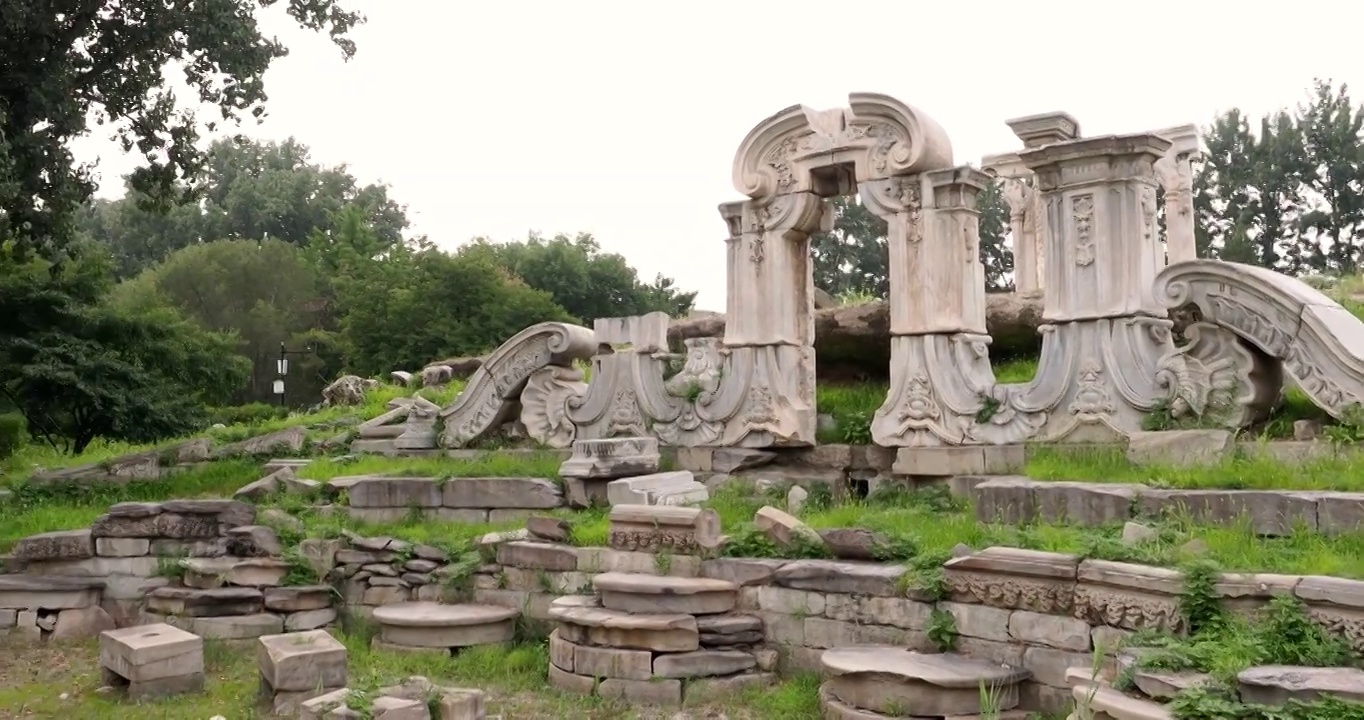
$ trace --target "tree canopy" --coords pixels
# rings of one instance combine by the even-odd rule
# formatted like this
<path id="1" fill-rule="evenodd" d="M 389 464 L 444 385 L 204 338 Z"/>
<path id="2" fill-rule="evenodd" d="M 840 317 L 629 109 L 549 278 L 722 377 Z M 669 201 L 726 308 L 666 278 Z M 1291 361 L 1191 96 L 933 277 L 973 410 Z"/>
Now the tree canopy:
<path id="1" fill-rule="evenodd" d="M 160 0 L 58 0 L 54 2 L 0 0 L 0 121 L 0 241 L 10 244 L 19 260 L 32 251 L 55 258 L 71 239 L 77 212 L 96 190 L 89 167 L 75 163 L 68 142 L 91 131 L 91 123 L 111 129 L 126 151 L 136 150 L 146 162 L 127 180 L 146 205 L 163 208 L 194 196 L 199 189 L 195 182 L 207 156 L 196 145 L 202 129 L 217 130 L 216 121 L 201 125 L 197 114 L 178 105 L 176 88 L 166 86 L 164 70 L 173 63 L 181 68 L 187 87 L 201 104 L 213 106 L 224 122 L 264 116 L 266 96 L 263 77 L 271 62 L 288 54 L 281 42 L 262 36 L 254 12 L 277 4 L 277 0 L 204 0 L 192 3 L 167 3 Z M 356 51 L 347 34 L 363 19 L 336 0 L 287 0 L 286 12 L 303 27 L 329 34 L 347 59 Z"/>

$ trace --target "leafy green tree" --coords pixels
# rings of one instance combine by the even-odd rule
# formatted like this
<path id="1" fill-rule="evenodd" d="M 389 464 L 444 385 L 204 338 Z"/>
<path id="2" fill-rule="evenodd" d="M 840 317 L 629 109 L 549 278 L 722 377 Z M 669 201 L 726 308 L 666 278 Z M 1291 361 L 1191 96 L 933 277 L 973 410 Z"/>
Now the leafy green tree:
<path id="1" fill-rule="evenodd" d="M 396 246 L 377 259 L 348 266 L 335 283 L 339 309 L 340 337 L 351 371 L 364 375 L 377 375 L 400 369 L 416 369 L 438 358 L 484 353 L 493 349 L 521 330 L 540 321 L 575 321 L 546 291 L 536 289 L 506 271 L 485 253 L 447 254 L 424 242 L 411 247 Z"/>
<path id="2" fill-rule="evenodd" d="M 885 299 L 889 293 L 889 253 L 886 241 L 888 230 L 887 224 L 852 196 L 837 196 L 829 200 L 836 214 L 832 232 L 812 235 L 810 241 L 814 284 L 834 296 L 847 295 L 870 296 Z"/>
<path id="3" fill-rule="evenodd" d="M 5 314 L 0 334 L 0 367 L 5 368 L 0 393 L 23 414 L 30 433 L 55 447 L 79 454 L 97 437 L 144 443 L 182 434 L 204 426 L 204 405 L 222 403 L 246 377 L 246 363 L 233 355 L 234 337 L 204 331 L 165 307 L 129 312 L 100 301 L 107 284 L 92 279 L 99 274 L 66 273 L 54 278 L 44 268 L 11 260 L 0 274 L 0 308 Z"/>
<path id="4" fill-rule="evenodd" d="M 672 279 L 659 275 L 652 285 L 641 282 L 636 272 L 620 254 L 601 252 L 600 244 L 588 233 L 580 233 L 574 237 L 561 234 L 547 240 L 534 233 L 525 241 L 497 243 L 481 238 L 462 248 L 458 254 L 484 257 L 525 281 L 530 287 L 547 292 L 556 304 L 586 323 L 602 317 L 622 317 L 662 311 L 674 316 L 687 315 L 693 307 L 696 293 L 676 290 Z"/>
<path id="5" fill-rule="evenodd" d="M 978 231 L 980 242 L 980 258 L 985 270 L 986 292 L 1013 291 L 1012 275 L 1014 266 L 1013 253 L 1004 239 L 1009 229 L 1010 211 L 1004 198 L 1002 183 L 997 180 L 992 182 L 977 195 L 976 208 L 979 212 Z"/>
<path id="6" fill-rule="evenodd" d="M 851 196 L 840 196 L 829 199 L 836 213 L 832 232 L 811 235 L 812 269 L 815 285 L 836 297 L 842 295 L 870 296 L 885 299 L 889 294 L 889 252 L 886 242 L 888 228 L 885 222 Z M 992 292 L 1012 289 L 1011 276 L 1014 258 L 1005 241 L 1009 214 L 999 183 L 993 183 L 977 196 L 976 208 L 979 212 L 980 260 L 985 265 L 987 290 Z"/>
<path id="7" fill-rule="evenodd" d="M 331 229 L 344 211 L 354 214 L 384 246 L 400 242 L 408 223 L 405 209 L 388 197 L 388 188 L 382 184 L 361 185 L 344 166 L 327 167 L 311 162 L 308 148 L 292 138 L 280 143 L 222 139 L 210 145 L 206 164 L 194 182 L 203 196 L 200 203 L 178 206 L 167 213 L 144 210 L 145 201 L 132 186 L 123 200 L 94 202 L 82 216 L 82 229 L 110 246 L 121 277 L 131 276 L 182 247 L 223 239 L 275 239 L 303 247 L 314 233 Z"/>
<path id="8" fill-rule="evenodd" d="M 1203 131 L 1204 159 L 1194 181 L 1195 232 L 1199 255 L 1246 263 L 1258 264 L 1263 260 L 1251 229 L 1252 197 L 1250 191 L 1257 174 L 1255 158 L 1256 139 L 1250 131 L 1248 121 L 1239 109 L 1233 109 L 1216 117 L 1210 127 Z M 1266 259 L 1273 262 L 1274 255 Z"/>
<path id="9" fill-rule="evenodd" d="M 277 4 L 275 0 L 206 0 L 191 3 L 150 0 L 33 2 L 29 0 L 0 0 L 0 181 L 0 243 L 9 243 L 18 258 L 34 251 L 56 258 L 70 241 L 79 209 L 96 188 L 88 167 L 75 163 L 69 141 L 92 130 L 91 123 L 111 128 L 128 152 L 135 148 L 148 163 L 127 179 L 145 205 L 161 208 L 191 198 L 198 189 L 194 184 L 207 156 L 196 146 L 201 125 L 193 113 L 178 109 L 173 88 L 166 87 L 166 64 L 177 61 L 198 100 L 217 107 L 226 122 L 263 117 L 266 97 L 263 76 L 272 61 L 288 53 L 280 41 L 262 36 L 253 11 Z M 302 27 L 329 33 L 347 59 L 356 51 L 347 33 L 363 19 L 336 0 L 289 0 L 285 9 Z"/>
<path id="10" fill-rule="evenodd" d="M 1334 87 L 1330 81 L 1316 79 L 1310 101 L 1299 109 L 1298 127 L 1306 167 L 1303 179 L 1306 191 L 1321 199 L 1302 214 L 1303 243 L 1311 248 L 1309 262 L 1313 270 L 1349 274 L 1357 271 L 1364 234 L 1364 108 L 1356 106 L 1349 96 L 1347 86 Z"/>
<path id="11" fill-rule="evenodd" d="M 210 331 L 230 334 L 236 338 L 236 351 L 253 369 L 248 382 L 233 395 L 235 403 L 273 401 L 272 383 L 278 377 L 275 364 L 281 342 L 294 346 L 304 345 L 303 335 L 324 325 L 322 318 L 327 310 L 317 272 L 302 249 L 281 240 L 266 241 L 230 240 L 194 245 L 173 252 L 164 262 L 121 284 L 114 292 L 115 303 L 133 313 L 163 306 L 171 307 Z M 294 357 L 286 388 L 288 399 L 299 405 L 317 397 L 322 386 L 342 368 L 334 357 L 332 367 L 326 367 L 316 358 Z"/>

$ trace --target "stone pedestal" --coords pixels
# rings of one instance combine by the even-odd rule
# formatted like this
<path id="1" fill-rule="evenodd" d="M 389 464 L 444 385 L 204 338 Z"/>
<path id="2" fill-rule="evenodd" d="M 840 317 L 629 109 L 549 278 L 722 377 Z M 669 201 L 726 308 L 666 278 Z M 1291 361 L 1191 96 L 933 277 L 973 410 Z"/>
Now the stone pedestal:
<path id="1" fill-rule="evenodd" d="M 346 647 L 322 629 L 310 631 L 262 636 L 258 640 L 258 666 L 260 673 L 260 687 L 259 698 L 261 706 L 278 715 L 297 715 L 301 703 L 316 696 L 334 692 L 346 686 L 348 675 L 347 663 L 348 657 Z"/>
<path id="2" fill-rule="evenodd" d="M 1102 440 L 1140 429 L 1142 418 L 1166 397 L 1154 380 L 1161 358 L 1174 351 L 1165 309 L 1154 296 L 1152 286 L 1165 261 L 1156 224 L 1156 182 L 1153 165 L 1170 148 L 1170 141 L 1153 134 L 1084 138 L 1023 151 L 1019 158 L 1034 171 L 1046 210 L 1045 255 L 1050 259 L 1046 270 L 1042 356 L 1037 378 L 1011 406 L 1028 414 L 1048 413 L 1040 440 Z"/>
<path id="3" fill-rule="evenodd" d="M 100 659 L 102 682 L 115 688 L 124 687 L 130 700 L 202 691 L 204 682 L 203 643 L 202 638 L 166 624 L 153 624 L 106 631 L 100 635 Z"/>
<path id="4" fill-rule="evenodd" d="M 966 166 L 860 185 L 859 191 L 869 209 L 888 221 L 891 289 L 891 385 L 886 401 L 873 417 L 872 436 L 882 446 L 928 446 L 965 443 L 982 397 L 992 386 L 985 321 L 984 269 L 979 258 L 978 214 L 974 207 L 977 194 L 990 180 L 989 175 Z"/>

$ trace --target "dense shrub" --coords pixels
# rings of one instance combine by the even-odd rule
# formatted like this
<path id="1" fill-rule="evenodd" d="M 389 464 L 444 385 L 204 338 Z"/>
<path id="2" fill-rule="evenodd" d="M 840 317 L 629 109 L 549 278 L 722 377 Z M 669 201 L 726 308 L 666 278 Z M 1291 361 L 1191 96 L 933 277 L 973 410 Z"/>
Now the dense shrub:
<path id="1" fill-rule="evenodd" d="M 0 414 L 0 459 L 8 458 L 17 452 L 24 442 L 26 435 L 26 426 L 22 415 L 17 413 Z"/>

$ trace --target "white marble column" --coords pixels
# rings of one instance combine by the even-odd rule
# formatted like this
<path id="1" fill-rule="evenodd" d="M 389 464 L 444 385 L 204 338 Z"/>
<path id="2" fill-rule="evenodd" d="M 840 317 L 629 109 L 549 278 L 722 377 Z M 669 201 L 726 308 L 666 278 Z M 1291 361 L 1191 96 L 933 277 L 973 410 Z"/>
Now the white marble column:
<path id="1" fill-rule="evenodd" d="M 1039 439 L 1081 441 L 1110 439 L 1140 429 L 1142 418 L 1167 395 L 1155 382 L 1159 361 L 1174 349 L 1165 307 L 1153 296 L 1155 274 L 1164 266 L 1164 253 L 1157 230 L 1155 162 L 1163 157 L 1171 142 L 1155 134 L 1097 137 L 1050 144 L 1020 153 L 1020 158 L 1034 171 L 1046 210 L 1044 240 L 1047 258 L 1042 360 L 1037 378 L 1020 407 L 1050 412 Z"/>
<path id="2" fill-rule="evenodd" d="M 1160 136 L 1171 141 L 1171 145 L 1160 160 L 1156 162 L 1154 168 L 1164 193 L 1167 264 L 1173 264 L 1197 259 L 1193 197 L 1193 176 L 1192 161 L 1201 156 L 1197 126 L 1189 124 L 1155 132 Z"/>

